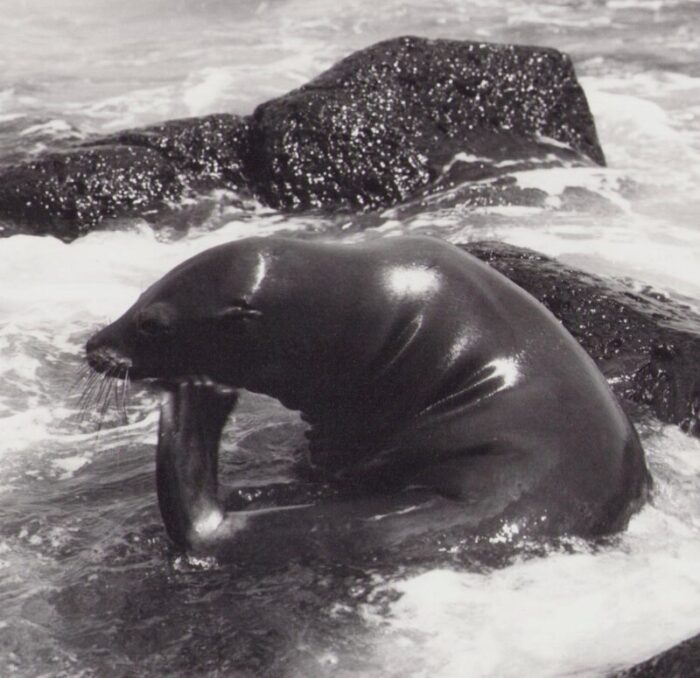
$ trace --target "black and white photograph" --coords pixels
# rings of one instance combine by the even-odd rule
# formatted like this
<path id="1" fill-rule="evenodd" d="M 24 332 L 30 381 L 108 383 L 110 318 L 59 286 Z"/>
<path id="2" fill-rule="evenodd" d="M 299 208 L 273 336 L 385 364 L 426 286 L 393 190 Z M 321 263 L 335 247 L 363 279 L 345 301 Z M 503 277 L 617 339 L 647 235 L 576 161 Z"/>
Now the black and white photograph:
<path id="1" fill-rule="evenodd" d="M 0 677 L 12 678 L 700 678 L 700 1 L 691 0 L 198 0 L 0 0 Z"/>

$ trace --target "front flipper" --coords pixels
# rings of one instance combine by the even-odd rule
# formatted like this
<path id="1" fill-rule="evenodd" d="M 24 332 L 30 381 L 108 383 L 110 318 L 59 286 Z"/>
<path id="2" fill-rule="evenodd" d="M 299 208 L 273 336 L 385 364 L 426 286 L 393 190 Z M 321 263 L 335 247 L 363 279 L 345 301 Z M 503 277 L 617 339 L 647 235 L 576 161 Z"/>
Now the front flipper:
<path id="1" fill-rule="evenodd" d="M 226 511 L 218 496 L 217 468 L 219 440 L 226 420 L 236 403 L 237 393 L 191 380 L 181 383 L 165 397 L 162 405 L 156 462 L 157 485 L 159 505 L 168 535 L 177 546 L 192 553 L 214 555 L 226 561 L 241 561 L 273 564 L 307 556 L 344 560 L 379 550 L 391 549 L 408 537 L 469 522 L 463 505 L 435 495 L 432 491 L 418 488 L 382 495 L 341 496 L 329 490 L 296 492 L 284 490 L 273 498 L 286 505 L 260 506 L 260 502 L 252 502 L 249 510 Z"/>
<path id="2" fill-rule="evenodd" d="M 156 472 L 159 507 L 169 537 L 181 548 L 191 548 L 206 542 L 221 528 L 225 514 L 217 495 L 218 449 L 223 426 L 237 401 L 238 394 L 234 390 L 192 379 L 180 383 L 164 396 L 161 412 L 156 459 Z"/>
<path id="3" fill-rule="evenodd" d="M 539 520 L 547 514 L 548 521 L 558 518 L 546 507 L 570 505 L 569 497 L 544 492 L 538 481 L 547 475 L 547 468 L 539 468 L 531 456 L 514 450 L 455 458 L 409 474 L 402 489 L 379 491 L 360 483 L 339 492 L 321 484 L 318 491 L 307 485 L 268 489 L 270 494 L 248 502 L 240 495 L 228 505 L 239 510 L 226 510 L 218 495 L 217 469 L 219 443 L 223 427 L 237 400 L 237 392 L 192 380 L 180 384 L 166 396 L 162 405 L 156 464 L 159 505 L 168 535 L 177 546 L 192 553 L 218 556 L 221 560 L 275 564 L 306 557 L 348 561 L 395 550 L 406 543 L 452 531 L 467 536 L 491 530 L 500 517 L 517 520 L 534 516 Z"/>

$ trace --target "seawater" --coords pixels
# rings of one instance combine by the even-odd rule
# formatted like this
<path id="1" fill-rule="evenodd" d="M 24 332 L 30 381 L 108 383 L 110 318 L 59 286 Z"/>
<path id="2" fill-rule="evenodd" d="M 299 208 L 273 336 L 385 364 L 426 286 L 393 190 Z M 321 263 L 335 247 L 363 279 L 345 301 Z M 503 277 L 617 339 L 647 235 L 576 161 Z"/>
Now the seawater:
<path id="1" fill-rule="evenodd" d="M 178 557 L 166 544 L 156 506 L 153 476 L 157 394 L 134 386 L 127 405 L 128 421 L 114 408 L 79 419 L 77 387 L 85 338 L 132 303 L 142 289 L 177 263 L 209 246 L 248 235 L 277 233 L 351 240 L 426 232 L 457 242 L 491 238 L 537 249 L 585 270 L 654 288 L 698 308 L 700 304 L 700 4 L 675 0 L 560 0 L 556 2 L 428 1 L 397 2 L 286 0 L 252 1 L 104 0 L 0 2 L 0 165 L 26 159 L 75 139 L 177 117 L 221 111 L 248 113 L 258 103 L 298 86 L 353 50 L 401 34 L 548 45 L 570 52 L 594 113 L 609 167 L 536 171 L 517 174 L 517 183 L 547 191 L 546 207 L 466 208 L 457 190 L 369 217 L 284 216 L 246 199 L 236 202 L 221 194 L 205 196 L 179 219 L 190 227 L 153 232 L 143 220 L 129 220 L 66 245 L 50 237 L 15 236 L 0 241 L 0 671 L 7 676 L 177 675 L 394 676 L 598 676 L 644 658 L 700 631 L 700 443 L 654 421 L 640 429 L 655 482 L 654 499 L 632 521 L 626 533 L 600 546 L 574 541 L 542 553 L 524 552 L 493 568 L 436 558 L 434 567 L 394 572 L 387 565 L 358 572 L 339 563 L 259 572 Z M 230 485 L 285 480 L 304 428 L 297 417 L 269 399 L 248 394 L 227 430 L 223 448 L 223 480 Z"/>

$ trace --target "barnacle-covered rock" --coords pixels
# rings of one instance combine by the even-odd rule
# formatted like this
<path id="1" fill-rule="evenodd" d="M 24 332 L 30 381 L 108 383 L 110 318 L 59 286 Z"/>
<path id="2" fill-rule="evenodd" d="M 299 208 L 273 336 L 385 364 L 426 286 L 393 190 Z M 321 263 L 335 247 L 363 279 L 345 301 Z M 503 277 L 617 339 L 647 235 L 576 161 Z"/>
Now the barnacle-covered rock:
<path id="1" fill-rule="evenodd" d="M 90 230 L 106 218 L 136 215 L 150 217 L 167 201 L 180 198 L 189 190 L 220 188 L 245 190 L 276 209 L 369 210 L 466 182 L 475 186 L 471 204 L 536 203 L 543 195 L 491 179 L 528 168 L 604 162 L 593 119 L 569 58 L 554 49 L 406 37 L 380 43 L 351 55 L 303 87 L 258 107 L 249 118 L 223 114 L 167 122 L 147 128 L 123 131 L 10 167 L 0 174 L 0 235 L 24 232 L 55 235 L 68 241 Z"/>
<path id="2" fill-rule="evenodd" d="M 11 167 L 0 176 L 0 235 L 10 235 L 17 232 L 27 232 L 38 235 L 53 235 L 68 242 L 90 231 L 105 218 L 141 214 L 181 194 L 182 185 L 175 168 L 159 152 L 143 147 L 110 144 L 48 154 L 32 162 Z"/>
<path id="3" fill-rule="evenodd" d="M 145 128 L 123 131 L 97 141 L 92 145 L 116 144 L 151 149 L 161 154 L 165 160 L 173 165 L 181 179 L 194 187 L 201 188 L 209 186 L 238 189 L 246 185 L 242 160 L 248 156 L 249 122 L 247 118 L 229 114 L 216 114 L 207 116 L 169 121 Z"/>
<path id="4" fill-rule="evenodd" d="M 428 187 L 435 188 L 467 180 L 476 181 L 524 169 L 574 163 L 605 163 L 593 119 L 569 58 L 555 49 L 407 37 L 383 42 L 349 56 L 301 88 L 258 107 L 253 115 L 250 172 L 256 192 L 270 205 L 284 209 L 309 208 L 356 209 L 373 208 L 397 203 Z"/>

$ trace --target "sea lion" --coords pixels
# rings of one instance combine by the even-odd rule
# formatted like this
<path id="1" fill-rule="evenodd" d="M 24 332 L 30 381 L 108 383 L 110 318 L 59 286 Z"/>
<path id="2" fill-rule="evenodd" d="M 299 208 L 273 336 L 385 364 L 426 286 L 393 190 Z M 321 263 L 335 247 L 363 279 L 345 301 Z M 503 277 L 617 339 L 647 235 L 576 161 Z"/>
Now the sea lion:
<path id="1" fill-rule="evenodd" d="M 535 533 L 593 536 L 620 530 L 645 497 L 650 479 L 637 435 L 593 361 L 541 304 L 487 265 L 442 240 L 424 237 L 383 238 L 354 245 L 275 238 L 250 238 L 215 247 L 185 261 L 149 288 L 123 316 L 94 335 L 86 344 L 87 360 L 95 370 L 117 377 L 158 380 L 170 392 L 163 405 L 157 455 L 159 504 L 169 536 L 180 546 L 198 551 L 224 552 L 234 542 L 237 550 L 256 527 L 264 525 L 288 544 L 301 535 L 354 542 L 368 548 L 391 545 L 411 534 L 457 527 L 471 533 L 492 530 L 508 521 Z M 227 512 L 216 491 L 219 436 L 241 388 L 274 396 L 309 422 L 309 462 L 322 478 L 348 491 L 347 496 L 299 505 L 293 511 Z"/>

